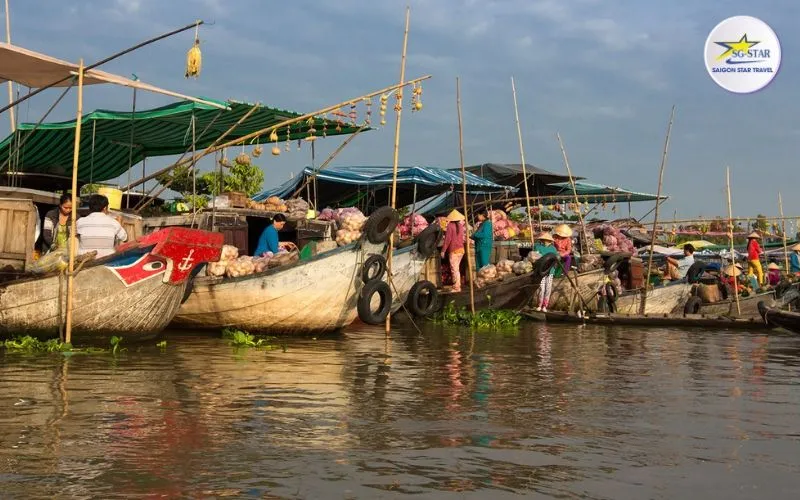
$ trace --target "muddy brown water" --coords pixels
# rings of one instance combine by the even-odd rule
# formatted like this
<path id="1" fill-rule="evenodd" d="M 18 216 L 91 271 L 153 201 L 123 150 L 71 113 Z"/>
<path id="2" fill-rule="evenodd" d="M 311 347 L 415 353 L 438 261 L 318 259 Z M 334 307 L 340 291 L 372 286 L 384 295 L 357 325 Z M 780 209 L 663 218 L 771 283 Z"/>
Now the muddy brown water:
<path id="1" fill-rule="evenodd" d="M 517 498 L 521 496 L 577 498 L 797 498 L 800 481 L 800 337 L 762 333 L 524 324 L 517 333 L 474 333 L 427 323 L 420 334 L 410 327 L 397 327 L 387 341 L 381 330 L 360 326 L 335 337 L 285 340 L 285 350 L 234 349 L 218 336 L 168 333 L 166 349 L 148 342 L 117 355 L 26 355 L 0 351 L 0 498 L 216 498 L 224 496 L 266 498 Z"/>

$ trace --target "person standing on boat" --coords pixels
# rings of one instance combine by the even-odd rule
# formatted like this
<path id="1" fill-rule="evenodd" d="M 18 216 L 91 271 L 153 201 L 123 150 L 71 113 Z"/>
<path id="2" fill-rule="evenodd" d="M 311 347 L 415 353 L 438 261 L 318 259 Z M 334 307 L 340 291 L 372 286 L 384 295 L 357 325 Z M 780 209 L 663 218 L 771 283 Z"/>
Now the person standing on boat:
<path id="1" fill-rule="evenodd" d="M 564 272 L 568 272 L 571 266 L 573 245 L 572 247 L 572 239 L 573 231 L 567 224 L 560 224 L 553 229 L 553 245 L 561 258 L 562 259 Z"/>
<path id="2" fill-rule="evenodd" d="M 748 255 L 748 274 L 753 274 L 757 277 L 758 285 L 760 286 L 764 284 L 764 275 L 760 260 L 762 254 L 764 253 L 758 241 L 761 237 L 757 232 L 752 232 L 748 237 L 747 251 Z"/>
<path id="3" fill-rule="evenodd" d="M 89 215 L 78 219 L 76 226 L 76 235 L 79 240 L 79 254 L 95 252 L 98 258 L 114 253 L 116 245 L 126 241 L 128 236 L 119 219 L 108 215 L 109 200 L 105 195 L 93 194 L 89 199 Z"/>
<path id="4" fill-rule="evenodd" d="M 70 217 L 72 210 L 72 199 L 71 195 L 66 193 L 61 195 L 58 206 L 50 210 L 45 214 L 42 233 L 42 237 L 44 244 L 42 250 L 46 253 L 60 249 L 66 249 L 69 238 L 70 226 Z"/>
<path id="5" fill-rule="evenodd" d="M 688 243 L 683 246 L 684 256 L 682 259 L 677 259 L 667 256 L 667 274 L 670 280 L 681 280 L 685 278 L 690 267 L 693 265 L 695 261 L 693 256 L 695 249 L 693 245 Z"/>
<path id="6" fill-rule="evenodd" d="M 285 215 L 279 213 L 274 216 L 272 223 L 265 228 L 260 237 L 254 255 L 258 258 L 267 252 L 269 252 L 276 255 L 280 250 L 280 245 L 278 232 L 284 228 L 286 221 Z"/>
<path id="7" fill-rule="evenodd" d="M 792 253 L 790 257 L 790 273 L 796 276 L 800 276 L 800 242 L 791 247 Z"/>
<path id="8" fill-rule="evenodd" d="M 493 243 L 493 224 L 486 210 L 483 210 L 477 214 L 477 218 L 480 224 L 477 230 L 471 237 L 475 242 L 475 249 L 476 269 L 479 270 L 489 264 Z"/>
<path id="9" fill-rule="evenodd" d="M 453 292 L 461 292 L 461 282 L 460 263 L 464 256 L 466 240 L 465 217 L 457 210 L 453 210 L 447 217 L 447 225 L 441 255 L 444 260 L 446 253 L 449 257 L 449 264 L 451 269 L 453 281 Z"/>
<path id="10" fill-rule="evenodd" d="M 552 292 L 552 288 L 553 280 L 556 270 L 559 266 L 555 265 L 542 277 L 539 288 L 539 294 L 537 311 L 547 312 L 550 296 Z M 534 247 L 534 251 L 539 253 L 541 259 L 546 255 L 551 254 L 559 255 L 559 252 L 553 244 L 554 240 L 553 236 L 549 232 L 544 232 L 537 238 L 538 242 Z"/>

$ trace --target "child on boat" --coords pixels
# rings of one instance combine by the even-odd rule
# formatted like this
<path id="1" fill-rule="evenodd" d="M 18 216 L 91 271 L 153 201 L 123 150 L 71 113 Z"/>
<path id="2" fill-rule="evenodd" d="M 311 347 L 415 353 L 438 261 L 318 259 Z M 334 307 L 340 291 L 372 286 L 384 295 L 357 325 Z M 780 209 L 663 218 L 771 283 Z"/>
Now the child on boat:
<path id="1" fill-rule="evenodd" d="M 553 279 L 557 266 L 554 266 L 542 277 L 539 288 L 539 294 L 537 311 L 546 312 L 552 290 Z M 554 239 L 550 233 L 544 232 L 537 238 L 538 242 L 534 247 L 534 251 L 540 253 L 540 258 L 544 258 L 548 254 L 553 254 L 558 255 L 558 252 L 553 245 Z"/>

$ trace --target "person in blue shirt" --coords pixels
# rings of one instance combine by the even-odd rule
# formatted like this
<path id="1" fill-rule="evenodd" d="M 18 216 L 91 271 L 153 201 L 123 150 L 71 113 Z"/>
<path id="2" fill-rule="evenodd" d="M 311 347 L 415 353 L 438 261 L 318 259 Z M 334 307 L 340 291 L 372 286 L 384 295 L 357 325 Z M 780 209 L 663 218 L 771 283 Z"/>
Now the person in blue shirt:
<path id="1" fill-rule="evenodd" d="M 797 276 L 800 276 L 800 242 L 791 247 L 792 253 L 790 257 L 790 274 Z"/>
<path id="2" fill-rule="evenodd" d="M 276 255 L 280 250 L 278 233 L 285 226 L 286 218 L 284 215 L 279 213 L 274 216 L 273 221 L 262 233 L 259 239 L 254 256 L 259 257 L 268 251 Z"/>
<path id="3" fill-rule="evenodd" d="M 477 218 L 480 223 L 479 227 L 471 237 L 475 242 L 475 250 L 476 268 L 478 271 L 489 264 L 493 243 L 493 227 L 491 219 L 489 219 L 486 210 L 477 213 Z"/>

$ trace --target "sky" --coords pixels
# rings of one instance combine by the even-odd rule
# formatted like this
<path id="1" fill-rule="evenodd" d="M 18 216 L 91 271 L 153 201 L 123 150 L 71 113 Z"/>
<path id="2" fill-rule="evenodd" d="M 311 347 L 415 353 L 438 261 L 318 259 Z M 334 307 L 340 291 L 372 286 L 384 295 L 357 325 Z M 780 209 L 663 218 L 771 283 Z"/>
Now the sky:
<path id="1" fill-rule="evenodd" d="M 209 24 L 200 28 L 203 65 L 199 80 L 184 79 L 185 54 L 194 39 L 191 31 L 124 56 L 101 68 L 187 94 L 253 102 L 307 113 L 394 84 L 399 77 L 405 6 L 411 7 L 406 78 L 433 74 L 424 85 L 423 112 L 402 114 L 400 165 L 459 166 L 455 79 L 461 79 L 465 163 L 520 163 L 510 79 L 515 78 L 526 162 L 557 172 L 566 172 L 555 134 L 561 133 L 573 173 L 595 182 L 655 193 L 670 109 L 677 106 L 662 190 L 671 197 L 662 207 L 662 219 L 725 214 L 725 166 L 730 167 L 734 216 L 778 215 L 777 196 L 782 191 L 785 215 L 800 215 L 799 177 L 796 162 L 800 140 L 800 107 L 795 93 L 800 83 L 800 36 L 795 26 L 800 14 L 800 1 L 782 0 L 697 2 L 688 0 L 662 2 L 635 0 L 342 0 L 328 1 L 184 0 L 10 0 L 12 42 L 64 59 L 94 61 L 153 36 L 201 19 Z M 705 71 L 703 52 L 707 35 L 721 20 L 734 15 L 750 15 L 766 21 L 780 37 L 783 55 L 780 73 L 766 89 L 750 95 L 731 94 L 716 85 Z M 387 127 L 358 136 L 333 163 L 341 165 L 392 165 L 394 122 L 391 118 Z M 258 159 L 265 172 L 265 187 L 278 185 L 311 161 L 308 149 Z M 86 89 L 84 109 L 130 110 L 131 90 L 96 85 Z M 47 92 L 21 107 L 19 121 L 37 121 L 56 95 Z M 75 100 L 66 99 L 51 116 L 54 121 L 74 118 Z M 340 144 L 339 138 L 317 141 L 318 163 Z M 138 94 L 138 109 L 166 104 L 166 97 Z M 148 160 L 148 172 L 168 163 L 168 159 Z M 653 204 L 639 204 L 633 214 L 648 212 Z M 213 167 L 208 159 L 201 169 Z"/>

